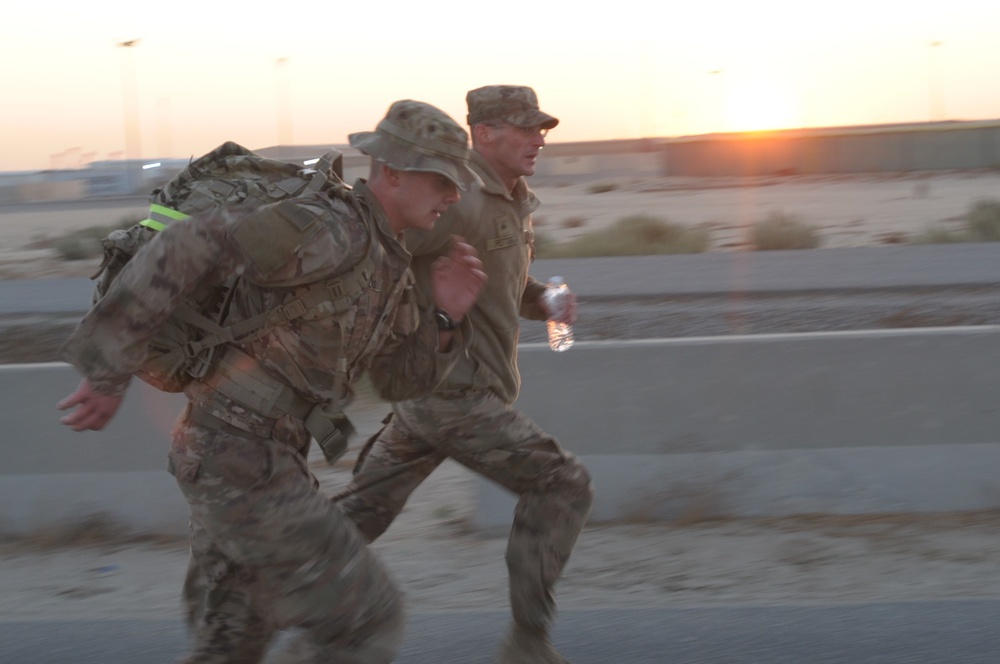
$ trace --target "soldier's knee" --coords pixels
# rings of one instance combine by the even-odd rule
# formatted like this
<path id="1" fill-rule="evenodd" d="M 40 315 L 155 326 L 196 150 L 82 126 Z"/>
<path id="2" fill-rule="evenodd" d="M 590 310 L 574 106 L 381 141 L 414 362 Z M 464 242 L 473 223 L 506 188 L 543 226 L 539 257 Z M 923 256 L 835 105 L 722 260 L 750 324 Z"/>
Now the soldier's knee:
<path id="1" fill-rule="evenodd" d="M 373 542 L 386 531 L 393 521 L 398 511 L 390 509 L 377 505 L 366 504 L 360 501 L 351 500 L 338 501 L 338 505 L 347 517 L 354 525 L 369 544 Z"/>
<path id="2" fill-rule="evenodd" d="M 591 476 L 589 472 L 579 459 L 573 456 L 557 471 L 553 488 L 571 504 L 575 512 L 589 512 L 594 499 L 594 490 Z"/>
<path id="3" fill-rule="evenodd" d="M 402 593 L 393 588 L 387 603 L 381 606 L 376 617 L 372 617 L 351 635 L 352 662 L 356 661 L 374 664 L 389 664 L 394 660 L 401 647 L 404 634 L 406 615 Z"/>
<path id="4" fill-rule="evenodd" d="M 378 662 L 377 657 L 384 657 L 386 662 L 392 662 L 395 658 L 401 647 L 404 635 L 406 616 L 401 600 L 398 609 L 383 622 L 377 636 L 373 641 L 378 654 L 370 660 Z"/>

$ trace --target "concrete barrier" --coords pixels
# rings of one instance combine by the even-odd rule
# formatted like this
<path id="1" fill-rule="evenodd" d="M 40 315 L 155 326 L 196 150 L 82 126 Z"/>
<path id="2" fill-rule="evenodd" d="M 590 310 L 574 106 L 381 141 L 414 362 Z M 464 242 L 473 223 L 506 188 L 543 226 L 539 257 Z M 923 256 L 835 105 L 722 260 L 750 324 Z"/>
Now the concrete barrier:
<path id="1" fill-rule="evenodd" d="M 624 342 L 580 342 L 567 353 L 553 353 L 538 343 L 520 347 L 524 387 L 517 405 L 585 461 L 593 475 L 598 497 L 591 519 L 671 519 L 707 516 L 776 516 L 807 513 L 850 514 L 971 510 L 1000 507 L 1000 411 L 996 396 L 996 367 L 1000 367 L 1000 327 L 979 327 L 691 338 Z M 54 404 L 72 390 L 80 378 L 65 364 L 0 366 L 0 424 L 5 438 L 0 450 L 0 531 L 17 532 L 76 522 L 94 515 L 106 515 L 136 530 L 182 534 L 186 528 L 186 506 L 165 467 L 169 430 L 183 403 L 183 396 L 162 394 L 136 380 L 119 415 L 105 432 L 77 434 L 60 425 Z M 477 486 L 476 525 L 485 531 L 505 528 L 510 522 L 515 497 L 482 479 Z"/>
<path id="2" fill-rule="evenodd" d="M 55 404 L 73 390 L 81 379 L 74 369 L 63 363 L 0 365 L 0 430 L 4 434 L 0 451 L 0 532 L 19 533 L 59 527 L 95 517 L 106 517 L 135 531 L 183 535 L 187 528 L 187 506 L 165 466 L 171 425 L 185 403 L 183 395 L 162 393 L 135 379 L 115 420 L 102 432 L 75 432 L 60 424 Z"/>
<path id="3" fill-rule="evenodd" d="M 809 513 L 849 514 L 970 510 L 1000 507 L 1000 408 L 997 401 L 997 369 L 1000 365 L 1000 327 L 979 327 L 693 338 L 666 340 L 579 343 L 566 353 L 554 353 L 541 344 L 521 346 L 522 393 L 516 405 L 583 460 L 593 474 L 597 496 L 591 520 L 699 518 L 705 516 L 776 516 Z M 513 495 L 485 480 L 479 480 L 476 526 L 488 530 L 508 527 L 515 502 Z"/>

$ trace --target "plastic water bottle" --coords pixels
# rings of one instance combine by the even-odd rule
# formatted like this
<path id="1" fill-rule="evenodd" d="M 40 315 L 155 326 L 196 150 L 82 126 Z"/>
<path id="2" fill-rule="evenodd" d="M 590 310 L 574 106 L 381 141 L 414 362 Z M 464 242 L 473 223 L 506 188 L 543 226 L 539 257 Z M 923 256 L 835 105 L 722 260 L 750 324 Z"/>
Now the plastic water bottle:
<path id="1" fill-rule="evenodd" d="M 550 348 L 554 351 L 561 352 L 570 348 L 574 342 L 572 326 L 567 323 L 557 321 L 565 306 L 570 292 L 563 278 L 558 275 L 549 279 L 544 296 L 552 317 L 547 322 L 548 336 Z"/>

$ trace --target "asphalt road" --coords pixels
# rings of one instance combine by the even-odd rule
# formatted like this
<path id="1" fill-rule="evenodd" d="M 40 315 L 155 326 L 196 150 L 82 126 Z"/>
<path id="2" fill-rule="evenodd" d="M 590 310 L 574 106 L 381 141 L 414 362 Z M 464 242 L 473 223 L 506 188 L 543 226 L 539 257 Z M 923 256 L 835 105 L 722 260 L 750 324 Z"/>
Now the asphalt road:
<path id="1" fill-rule="evenodd" d="M 1000 651 L 1000 631 L 996 627 L 1000 612 L 1000 601 L 943 601 L 882 604 L 569 611 L 561 614 L 554 640 L 562 652 L 575 664 L 953 664 L 994 664 Z M 183 653 L 188 641 L 180 622 L 161 620 L 122 620 L 118 621 L 52 621 L 0 623 L 0 661 L 9 664 L 100 664 L 116 663 L 169 664 Z M 397 664 L 486 664 L 493 661 L 496 646 L 506 626 L 507 614 L 500 612 L 459 612 L 413 614 Z"/>

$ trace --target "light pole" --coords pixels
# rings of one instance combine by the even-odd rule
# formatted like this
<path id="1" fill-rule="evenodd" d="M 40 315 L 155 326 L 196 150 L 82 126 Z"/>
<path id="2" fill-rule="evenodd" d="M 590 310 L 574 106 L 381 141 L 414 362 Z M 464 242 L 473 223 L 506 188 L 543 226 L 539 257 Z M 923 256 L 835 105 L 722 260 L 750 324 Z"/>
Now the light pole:
<path id="1" fill-rule="evenodd" d="M 714 92 L 714 97 L 713 102 L 716 108 L 716 121 L 718 124 L 715 131 L 720 132 L 724 132 L 727 126 L 726 109 L 726 95 L 724 74 L 726 70 L 720 69 L 713 69 L 708 72 L 716 84 Z"/>
<path id="2" fill-rule="evenodd" d="M 652 86 L 651 85 L 652 74 L 650 44 L 649 40 L 644 40 L 639 43 L 639 116 L 639 124 L 640 138 L 648 138 L 655 135 L 655 118 Z"/>
<path id="3" fill-rule="evenodd" d="M 945 107 L 944 73 L 940 53 L 943 41 L 932 41 L 929 46 L 928 79 L 929 120 L 934 121 L 941 121 L 946 118 Z"/>
<path id="4" fill-rule="evenodd" d="M 132 171 L 129 161 L 141 159 L 140 133 L 138 111 L 138 102 L 135 67 L 133 49 L 140 43 L 138 38 L 117 43 L 116 46 L 125 49 L 122 72 L 124 121 L 125 135 L 125 179 L 127 194 L 132 195 L 134 191 L 132 180 Z"/>
<path id="5" fill-rule="evenodd" d="M 283 57 L 275 59 L 275 79 L 277 126 L 278 144 L 288 146 L 292 145 L 292 127 L 290 93 L 287 69 L 288 57 Z"/>
<path id="6" fill-rule="evenodd" d="M 157 120 L 158 152 L 157 157 L 162 157 L 169 158 L 173 156 L 172 151 L 171 105 L 171 101 L 169 97 L 164 97 L 157 100 L 157 107 L 158 115 Z"/>

